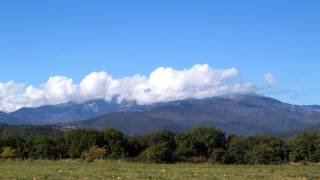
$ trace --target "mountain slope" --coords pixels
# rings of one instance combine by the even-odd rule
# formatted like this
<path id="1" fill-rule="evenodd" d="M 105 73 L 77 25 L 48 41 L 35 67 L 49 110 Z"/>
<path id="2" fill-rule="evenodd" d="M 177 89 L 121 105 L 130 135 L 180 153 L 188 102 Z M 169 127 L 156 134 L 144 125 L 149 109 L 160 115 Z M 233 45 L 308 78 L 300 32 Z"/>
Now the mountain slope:
<path id="1" fill-rule="evenodd" d="M 305 128 L 297 130 L 292 131 L 288 131 L 282 132 L 275 134 L 276 135 L 283 138 L 288 139 L 293 137 L 297 134 L 305 132 L 310 133 L 315 133 L 320 134 L 320 123 L 318 124 L 309 126 Z"/>
<path id="2" fill-rule="evenodd" d="M 141 106 L 134 103 L 118 103 L 113 101 L 109 102 L 102 100 L 94 100 L 82 103 L 68 103 L 50 106 L 44 106 L 37 108 L 24 108 L 12 113 L 8 113 L 0 112 L 0 123 L 15 124 L 30 124 L 34 125 L 55 124 L 63 124 L 67 126 L 85 127 L 98 129 L 107 128 L 118 128 L 130 134 L 141 133 L 146 133 L 154 130 L 167 129 L 174 131 L 180 131 L 200 125 L 213 125 L 222 129 L 228 133 L 246 134 L 269 133 L 275 133 L 300 130 L 315 124 L 320 123 L 320 110 L 319 106 L 299 106 L 283 103 L 274 99 L 261 96 L 239 95 L 240 96 L 218 97 L 202 99 L 192 99 Z"/>
<path id="3" fill-rule="evenodd" d="M 7 122 L 12 122 L 12 124 L 19 124 L 24 121 L 20 119 L 19 119 L 9 115 L 9 114 L 0 111 L 0 124 L 9 123 Z"/>
<path id="4" fill-rule="evenodd" d="M 100 130 L 106 128 L 113 128 L 120 129 L 124 132 L 128 134 L 142 134 L 156 130 L 162 129 L 166 129 L 172 131 L 181 131 L 186 129 L 188 127 L 184 127 L 184 125 L 178 124 L 171 120 L 167 119 L 148 116 L 141 112 L 116 112 L 114 113 L 110 113 L 106 115 L 98 116 L 98 117 L 83 121 L 72 122 L 67 124 L 69 126 L 76 126 L 82 128 L 91 128 Z"/>
<path id="5" fill-rule="evenodd" d="M 6 119 L 0 122 L 4 123 L 13 124 L 30 124 L 34 125 L 49 124 L 55 124 L 64 123 L 72 121 L 82 120 L 97 116 L 104 113 L 122 111 L 140 111 L 145 108 L 142 106 L 138 106 L 134 104 L 124 103 L 119 104 L 115 102 L 107 102 L 103 100 L 95 100 L 82 103 L 75 103 L 71 102 L 57 105 L 50 105 L 44 106 L 37 108 L 23 108 L 15 112 L 6 115 Z"/>
<path id="6" fill-rule="evenodd" d="M 68 126 L 96 128 L 96 129 L 111 128 L 118 128 L 129 134 L 142 133 L 147 133 L 151 131 L 163 129 L 176 130 L 183 130 L 200 125 L 214 125 L 224 130 L 228 133 L 248 134 L 267 133 L 275 133 L 284 131 L 301 129 L 313 124 L 320 122 L 320 112 L 300 106 L 296 106 L 284 103 L 271 98 L 256 96 L 236 96 L 228 98 L 218 97 L 198 100 L 194 99 L 172 102 L 163 104 L 142 112 L 135 112 L 109 113 L 84 121 L 70 122 Z"/>

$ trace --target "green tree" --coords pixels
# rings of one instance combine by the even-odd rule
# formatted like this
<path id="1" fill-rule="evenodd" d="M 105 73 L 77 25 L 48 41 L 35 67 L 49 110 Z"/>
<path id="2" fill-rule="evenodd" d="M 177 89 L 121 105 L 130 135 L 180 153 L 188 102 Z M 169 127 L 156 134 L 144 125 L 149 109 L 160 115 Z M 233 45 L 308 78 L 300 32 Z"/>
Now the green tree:
<path id="1" fill-rule="evenodd" d="M 228 139 L 227 148 L 227 152 L 224 158 L 223 157 L 223 162 L 227 164 L 245 164 L 249 162 L 248 155 L 249 149 L 250 151 L 250 146 L 248 138 L 240 136 L 230 136 Z"/>
<path id="2" fill-rule="evenodd" d="M 66 145 L 69 157 L 73 159 L 80 158 L 81 158 L 82 152 L 89 149 L 90 147 L 94 145 L 98 145 L 102 141 L 103 137 L 100 133 L 94 130 L 88 129 L 76 129 L 66 133 L 64 138 L 65 140 L 65 145 Z M 104 144 L 100 145 L 103 146 Z"/>
<path id="3" fill-rule="evenodd" d="M 320 141 L 319 136 L 315 133 L 306 133 L 304 132 L 297 135 L 292 139 L 289 142 L 290 152 L 289 157 L 291 161 L 308 161 L 319 162 L 320 160 Z"/>
<path id="4" fill-rule="evenodd" d="M 288 159 L 287 155 L 288 153 L 287 148 L 284 143 L 284 142 L 276 138 L 271 137 L 257 136 L 255 137 L 251 137 L 250 136 L 249 141 L 251 145 L 250 150 L 248 154 L 249 158 L 249 162 L 253 164 L 277 164 L 282 162 Z"/>
<path id="5" fill-rule="evenodd" d="M 212 156 L 214 152 L 217 152 L 216 148 L 217 149 L 224 149 L 225 147 L 226 140 L 225 133 L 220 130 L 217 129 L 212 127 L 207 127 L 201 126 L 190 130 L 185 133 L 181 133 L 176 136 L 177 148 L 177 154 L 182 160 L 185 159 L 195 157 L 203 157 L 207 159 Z"/>
<path id="6" fill-rule="evenodd" d="M 108 152 L 108 156 L 111 158 L 117 159 L 126 157 L 128 154 L 128 138 L 120 131 L 116 129 L 107 129 L 102 132 L 104 136 L 104 140 L 106 141 L 107 145 L 107 147 L 111 150 L 109 151 Z"/>
<path id="7" fill-rule="evenodd" d="M 130 136 L 132 137 L 128 137 L 128 144 L 129 142 L 128 147 L 129 145 L 128 150 L 128 156 L 131 157 L 136 157 L 140 155 L 148 146 L 147 141 L 146 143 L 146 138 L 143 136 Z"/>
<path id="8" fill-rule="evenodd" d="M 59 159 L 60 154 L 60 150 L 58 149 L 56 140 L 55 138 L 47 137 L 35 137 L 31 138 L 28 138 L 27 142 L 25 144 L 24 149 L 24 153 L 27 153 L 29 158 L 36 159 Z"/>
<path id="9" fill-rule="evenodd" d="M 146 140 L 148 144 L 148 148 L 142 153 L 142 158 L 145 160 L 158 163 L 164 162 L 166 163 L 170 163 L 175 161 L 176 157 L 175 155 L 176 145 L 174 137 L 174 133 L 165 130 L 162 131 L 154 132 L 148 135 L 147 134 Z"/>

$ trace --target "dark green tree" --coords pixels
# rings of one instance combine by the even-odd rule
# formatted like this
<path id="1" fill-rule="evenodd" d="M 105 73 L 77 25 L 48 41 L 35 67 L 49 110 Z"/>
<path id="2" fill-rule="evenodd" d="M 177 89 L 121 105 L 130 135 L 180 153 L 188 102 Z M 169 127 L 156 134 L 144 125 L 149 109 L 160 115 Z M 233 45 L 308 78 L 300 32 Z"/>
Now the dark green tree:
<path id="1" fill-rule="evenodd" d="M 107 152 L 108 157 L 116 159 L 123 158 L 125 158 L 128 154 L 128 149 L 129 145 L 128 138 L 120 131 L 116 129 L 107 129 L 102 132 L 104 136 L 104 139 L 107 145 L 107 149 L 110 149 Z"/>
<path id="2" fill-rule="evenodd" d="M 100 144 L 103 138 L 102 134 L 94 130 L 86 129 L 76 129 L 71 131 L 70 131 L 65 134 L 65 141 L 68 153 L 68 156 L 73 159 L 78 158 L 82 158 L 81 155 L 83 151 L 88 150 L 91 146 L 95 145 L 99 145 L 101 146 L 102 145 L 97 143 L 99 142 Z"/>
<path id="3" fill-rule="evenodd" d="M 142 158 L 148 161 L 159 163 L 170 163 L 175 161 L 176 157 L 175 153 L 176 147 L 176 145 L 174 137 L 174 133 L 164 130 L 162 131 L 154 132 L 148 135 L 147 135 L 146 139 L 148 146 L 148 147 L 142 154 Z"/>
<path id="4" fill-rule="evenodd" d="M 226 140 L 225 133 L 217 129 L 212 127 L 207 127 L 201 126 L 190 130 L 185 133 L 178 134 L 176 137 L 177 146 L 177 155 L 183 159 L 185 159 L 195 157 L 203 157 L 207 159 L 212 156 L 216 151 L 217 153 L 217 149 L 224 149 L 225 147 Z"/>
<path id="5" fill-rule="evenodd" d="M 248 153 L 250 149 L 250 144 L 247 137 L 239 136 L 232 136 L 228 138 L 227 148 L 227 152 L 224 158 L 223 157 L 223 162 L 227 164 L 245 164 L 249 162 L 248 155 Z"/>
<path id="6" fill-rule="evenodd" d="M 251 137 L 249 138 L 250 146 L 250 150 L 248 154 L 249 162 L 252 164 L 277 164 L 286 161 L 288 158 L 288 150 L 283 141 L 273 137 L 261 136 L 257 136 L 255 137 Z"/>
<path id="7" fill-rule="evenodd" d="M 306 133 L 304 132 L 297 135 L 289 141 L 290 152 L 289 157 L 291 161 L 306 161 L 319 162 L 320 160 L 320 140 L 319 136 L 315 133 Z"/>

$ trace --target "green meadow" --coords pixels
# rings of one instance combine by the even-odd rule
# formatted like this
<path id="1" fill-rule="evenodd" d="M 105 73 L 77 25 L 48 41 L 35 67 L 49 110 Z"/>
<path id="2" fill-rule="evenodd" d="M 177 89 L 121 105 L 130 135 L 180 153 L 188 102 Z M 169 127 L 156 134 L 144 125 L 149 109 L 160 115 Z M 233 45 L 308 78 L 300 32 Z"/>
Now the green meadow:
<path id="1" fill-rule="evenodd" d="M 234 179 L 238 180 L 257 179 L 273 179 L 277 180 L 282 179 L 320 179 L 320 165 L 316 164 L 305 165 L 299 164 L 291 164 L 271 166 L 261 165 L 224 165 L 202 164 L 153 164 L 128 162 L 106 161 L 97 161 L 92 163 L 88 163 L 79 161 L 16 161 L 0 161 L 0 179 L 77 179 L 126 179 L 130 180 L 141 179 L 194 179 Z"/>

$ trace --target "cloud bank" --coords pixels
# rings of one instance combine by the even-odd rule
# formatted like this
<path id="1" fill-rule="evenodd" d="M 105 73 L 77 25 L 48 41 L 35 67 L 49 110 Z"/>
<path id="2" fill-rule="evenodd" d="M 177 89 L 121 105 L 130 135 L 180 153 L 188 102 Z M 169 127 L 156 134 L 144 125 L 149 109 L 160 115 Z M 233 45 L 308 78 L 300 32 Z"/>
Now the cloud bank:
<path id="1" fill-rule="evenodd" d="M 238 72 L 235 68 L 225 69 L 214 69 L 205 64 L 192 66 L 190 69 L 176 70 L 172 68 L 159 67 L 147 76 L 142 75 L 138 75 L 116 79 L 106 72 L 94 72 L 86 76 L 81 82 L 77 84 L 70 78 L 62 76 L 56 76 L 50 77 L 48 81 L 38 87 L 29 86 L 11 81 L 4 83 L 0 83 L 0 111 L 11 112 L 24 107 L 36 107 L 44 105 L 53 105 L 72 101 L 77 102 L 81 102 L 94 99 L 104 99 L 109 102 L 114 99 L 118 102 L 127 101 L 133 101 L 139 104 L 148 104 L 193 98 L 201 98 L 225 95 L 234 94 L 241 94 L 256 93 L 257 89 L 250 83 L 241 81 Z"/>

